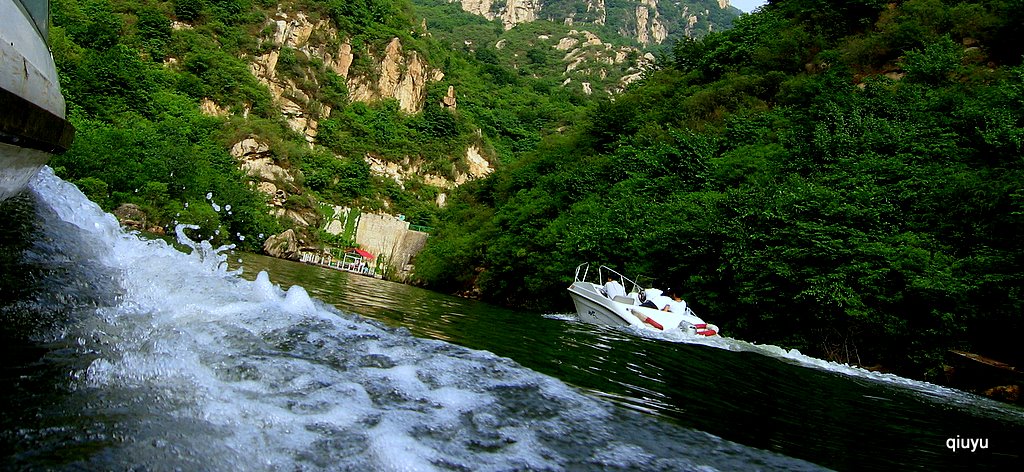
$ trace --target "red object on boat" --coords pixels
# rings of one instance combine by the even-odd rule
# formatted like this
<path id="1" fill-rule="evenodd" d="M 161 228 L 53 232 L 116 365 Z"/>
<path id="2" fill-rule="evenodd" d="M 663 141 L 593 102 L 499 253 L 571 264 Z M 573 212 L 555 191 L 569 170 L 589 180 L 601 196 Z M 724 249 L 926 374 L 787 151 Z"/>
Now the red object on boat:
<path id="1" fill-rule="evenodd" d="M 695 323 L 694 328 L 699 329 L 705 329 L 707 328 L 707 324 L 705 323 L 699 323 L 701 324 L 696 324 Z"/>
<path id="2" fill-rule="evenodd" d="M 718 333 L 714 330 L 710 329 L 707 329 L 703 331 L 697 331 L 697 335 L 698 334 L 706 336 L 713 336 L 717 334 Z"/>
<path id="3" fill-rule="evenodd" d="M 661 324 L 649 317 L 648 317 L 643 320 L 643 321 L 651 325 L 656 328 L 661 329 L 659 330 L 664 330 L 664 328 Z"/>
<path id="4" fill-rule="evenodd" d="M 664 330 L 664 327 L 659 323 L 648 316 L 636 310 L 631 310 L 632 314 L 638 318 L 643 322 L 645 322 L 656 328 L 661 329 L 659 330 Z"/>

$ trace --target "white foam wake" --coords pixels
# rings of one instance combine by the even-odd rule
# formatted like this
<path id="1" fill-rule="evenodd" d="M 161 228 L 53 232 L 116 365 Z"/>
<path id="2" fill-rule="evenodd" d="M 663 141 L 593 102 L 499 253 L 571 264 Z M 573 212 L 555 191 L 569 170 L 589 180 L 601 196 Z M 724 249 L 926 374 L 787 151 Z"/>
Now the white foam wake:
<path id="1" fill-rule="evenodd" d="M 629 327 L 620 327 L 622 331 L 645 338 L 685 344 L 699 345 L 736 352 L 753 352 L 788 363 L 839 375 L 867 380 L 913 390 L 936 402 L 969 405 L 974 408 L 980 408 L 990 410 L 1000 416 L 1012 412 L 1024 417 L 1024 412 L 1017 412 L 1007 409 L 1003 404 L 974 394 L 924 381 L 910 379 L 895 374 L 868 370 L 858 366 L 821 359 L 806 355 L 795 349 L 790 349 L 768 344 L 758 344 L 723 336 L 707 337 L 692 334 L 676 329 L 661 332 L 648 329 Z M 574 314 L 545 315 L 550 318 L 583 322 Z"/>

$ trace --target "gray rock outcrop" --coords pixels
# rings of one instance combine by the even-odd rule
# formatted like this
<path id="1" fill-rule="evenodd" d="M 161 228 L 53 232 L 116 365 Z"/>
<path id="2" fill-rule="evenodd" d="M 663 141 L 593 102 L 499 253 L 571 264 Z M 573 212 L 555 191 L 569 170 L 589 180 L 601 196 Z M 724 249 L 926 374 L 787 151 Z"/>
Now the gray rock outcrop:
<path id="1" fill-rule="evenodd" d="M 444 76 L 441 71 L 433 68 L 422 59 L 416 51 L 405 53 L 399 38 L 392 38 L 377 65 L 379 73 L 375 81 L 369 77 L 354 76 L 349 79 L 348 83 L 350 98 L 354 101 L 372 102 L 387 98 L 393 98 L 399 102 L 399 108 L 406 113 L 416 113 L 422 110 L 426 95 L 426 87 L 428 83 L 441 80 Z"/>
<path id="2" fill-rule="evenodd" d="M 264 242 L 263 249 L 266 254 L 274 257 L 292 260 L 300 260 L 299 240 L 294 230 L 289 229 L 280 234 L 271 236 Z"/>
<path id="3" fill-rule="evenodd" d="M 544 3 L 540 0 L 448 0 L 459 3 L 464 11 L 492 20 L 499 20 L 507 31 L 519 24 L 540 20 L 546 20 L 567 25 L 606 25 L 616 29 L 624 36 L 632 38 L 644 45 L 663 44 L 671 33 L 680 33 L 688 37 L 698 32 L 694 28 L 698 22 L 709 31 L 715 27 L 711 23 L 711 9 L 730 9 L 729 0 L 718 0 L 714 2 L 649 0 L 632 0 L 616 3 L 609 8 L 604 0 L 575 0 L 575 8 L 567 9 L 565 3 L 573 0 Z"/>

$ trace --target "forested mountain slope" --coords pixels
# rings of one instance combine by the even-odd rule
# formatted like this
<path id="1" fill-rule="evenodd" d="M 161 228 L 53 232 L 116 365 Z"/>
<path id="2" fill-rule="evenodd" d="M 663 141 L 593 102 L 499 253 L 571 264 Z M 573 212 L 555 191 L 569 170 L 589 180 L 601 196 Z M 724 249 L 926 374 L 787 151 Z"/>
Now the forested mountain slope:
<path id="1" fill-rule="evenodd" d="M 677 1 L 653 0 L 439 0 L 459 4 L 463 10 L 490 20 L 499 21 L 506 30 L 522 24 L 540 20 L 580 27 L 601 27 L 644 45 L 662 44 L 668 40 L 699 36 L 711 31 L 726 29 L 739 11 L 729 5 L 728 0 L 693 0 Z M 417 3 L 428 3 L 433 0 L 416 0 Z"/>
<path id="2" fill-rule="evenodd" d="M 672 2 L 653 0 L 550 0 L 545 2 L 512 0 L 487 1 L 473 0 L 414 0 L 416 14 L 425 18 L 433 38 L 453 50 L 470 52 L 483 62 L 506 66 L 519 75 L 547 81 L 588 94 L 618 93 L 635 80 L 655 61 L 655 55 L 667 50 L 676 42 L 686 38 L 703 36 L 709 32 L 727 29 L 740 12 L 723 1 L 711 0 Z"/>
<path id="3" fill-rule="evenodd" d="M 55 0 L 51 43 L 69 103 L 69 116 L 80 132 L 71 152 L 52 161 L 58 174 L 81 187 L 108 211 L 129 203 L 140 209 L 129 216 L 144 229 L 159 231 L 180 222 L 201 225 L 201 236 L 258 250 L 266 237 L 291 227 L 299 231 L 306 245 L 333 238 L 320 231 L 335 205 L 403 215 L 414 224 L 431 226 L 447 192 L 534 147 L 545 130 L 571 126 L 587 96 L 580 90 L 561 87 L 558 80 L 522 75 L 507 65 L 478 59 L 472 50 L 449 50 L 435 39 L 407 0 L 318 0 L 275 2 L 260 0 Z"/>
<path id="4" fill-rule="evenodd" d="M 432 287 L 449 291 L 474 291 L 486 300 L 547 310 L 571 310 L 565 289 L 577 264 L 588 261 L 608 264 L 627 273 L 658 277 L 659 286 L 679 286 L 698 313 L 717 323 L 728 336 L 780 345 L 838 361 L 883 365 L 913 376 L 936 375 L 946 349 L 963 348 L 1022 363 L 1018 343 L 1024 329 L 1024 98 L 1023 36 L 1024 8 L 1010 0 L 929 0 L 881 1 L 778 0 L 736 21 L 733 29 L 677 44 L 670 59 L 623 95 L 596 103 L 578 128 L 545 137 L 536 150 L 484 179 L 463 187 L 441 216 L 442 224 L 417 262 L 418 274 Z"/>

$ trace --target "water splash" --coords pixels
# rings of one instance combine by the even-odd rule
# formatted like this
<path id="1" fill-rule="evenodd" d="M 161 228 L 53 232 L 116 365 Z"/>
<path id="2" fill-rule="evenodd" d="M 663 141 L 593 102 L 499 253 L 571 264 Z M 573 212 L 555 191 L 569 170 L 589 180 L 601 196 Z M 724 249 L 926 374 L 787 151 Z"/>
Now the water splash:
<path id="1" fill-rule="evenodd" d="M 202 240 L 197 242 L 190 238 L 185 232 L 186 229 L 197 230 L 201 229 L 198 225 L 184 224 L 177 224 L 175 227 L 175 233 L 177 241 L 184 246 L 191 248 L 201 264 L 206 264 L 212 270 L 223 273 L 225 275 L 239 275 L 242 271 L 242 267 L 235 271 L 228 271 L 227 260 L 229 251 L 237 247 L 233 244 L 222 245 L 214 249 L 209 240 Z"/>

